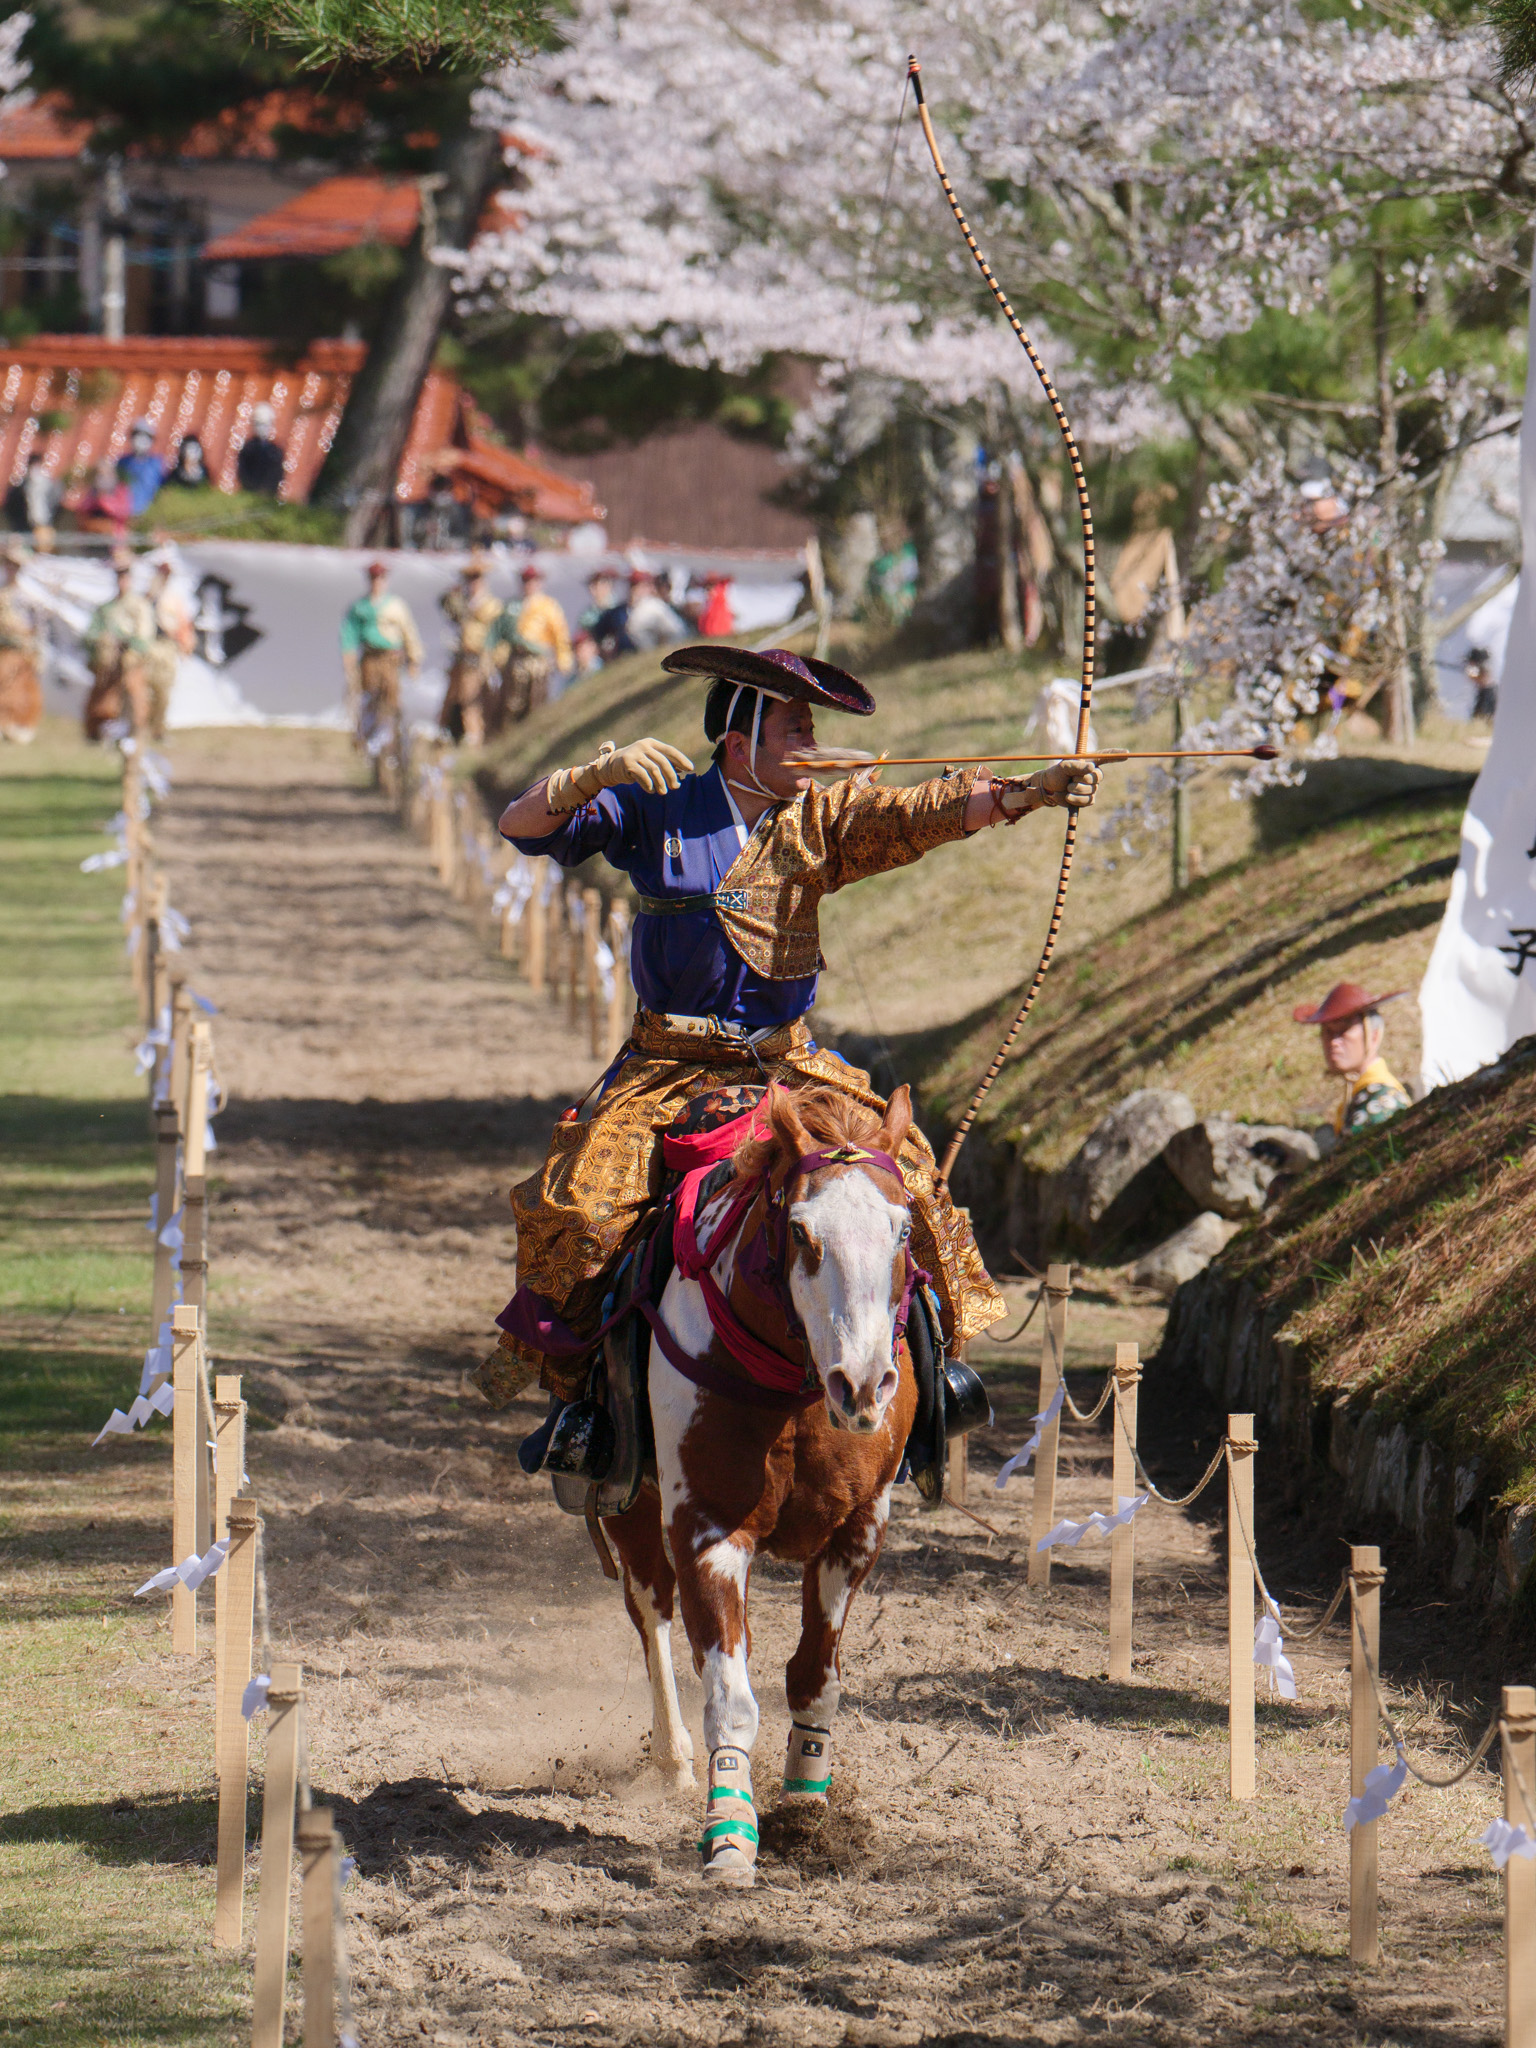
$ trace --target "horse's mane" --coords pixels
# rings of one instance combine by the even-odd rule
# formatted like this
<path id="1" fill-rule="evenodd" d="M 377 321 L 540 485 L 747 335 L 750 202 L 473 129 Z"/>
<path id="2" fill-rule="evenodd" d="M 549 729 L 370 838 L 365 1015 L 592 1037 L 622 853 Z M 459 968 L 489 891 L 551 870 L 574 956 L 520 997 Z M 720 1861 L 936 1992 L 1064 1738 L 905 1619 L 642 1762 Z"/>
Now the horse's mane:
<path id="1" fill-rule="evenodd" d="M 801 1122 L 817 1145 L 866 1144 L 881 1130 L 881 1118 L 837 1089 L 821 1084 L 805 1088 L 786 1091 Z M 769 1170 L 781 1159 L 783 1147 L 776 1132 L 765 1138 L 746 1138 L 740 1143 L 732 1157 L 733 1176 L 739 1183 L 754 1180 Z"/>

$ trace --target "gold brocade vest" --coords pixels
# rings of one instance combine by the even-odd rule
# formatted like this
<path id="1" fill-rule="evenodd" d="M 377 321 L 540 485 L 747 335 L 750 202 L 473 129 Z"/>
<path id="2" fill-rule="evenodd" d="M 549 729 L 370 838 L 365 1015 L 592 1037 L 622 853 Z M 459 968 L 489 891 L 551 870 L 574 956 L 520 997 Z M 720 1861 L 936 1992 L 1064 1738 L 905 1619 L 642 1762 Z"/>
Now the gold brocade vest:
<path id="1" fill-rule="evenodd" d="M 891 789 L 857 776 L 826 789 L 815 787 L 766 814 L 714 892 L 716 915 L 727 940 L 749 967 L 767 979 L 792 980 L 813 976 L 821 966 L 818 907 L 822 898 L 860 879 L 911 864 L 937 846 L 964 838 L 964 815 L 977 772 L 968 768 L 907 788 Z"/>

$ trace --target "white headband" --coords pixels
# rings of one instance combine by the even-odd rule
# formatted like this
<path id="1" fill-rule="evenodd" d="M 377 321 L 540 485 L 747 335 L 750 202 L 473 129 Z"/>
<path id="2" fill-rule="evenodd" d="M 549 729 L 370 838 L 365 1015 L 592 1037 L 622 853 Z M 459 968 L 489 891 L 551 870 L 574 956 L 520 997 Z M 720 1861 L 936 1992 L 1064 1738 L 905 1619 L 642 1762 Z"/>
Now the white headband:
<path id="1" fill-rule="evenodd" d="M 755 769 L 755 751 L 764 698 L 786 703 L 793 700 L 787 694 L 773 691 L 764 686 L 738 683 L 733 692 L 722 733 L 722 739 L 731 729 L 735 711 L 744 691 L 750 690 L 758 700 L 751 717 L 749 731 L 749 784 L 734 783 L 730 777 L 725 778 L 733 787 L 748 788 L 775 801 L 774 793 L 766 788 L 757 777 Z"/>

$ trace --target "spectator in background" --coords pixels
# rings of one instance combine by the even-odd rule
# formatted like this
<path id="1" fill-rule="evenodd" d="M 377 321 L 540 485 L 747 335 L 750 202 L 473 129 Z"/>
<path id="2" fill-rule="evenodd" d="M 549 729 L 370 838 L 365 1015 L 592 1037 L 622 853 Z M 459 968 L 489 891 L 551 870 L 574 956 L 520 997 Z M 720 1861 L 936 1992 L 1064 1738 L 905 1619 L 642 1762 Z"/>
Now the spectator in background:
<path id="1" fill-rule="evenodd" d="M 562 606 L 546 591 L 543 571 L 530 561 L 522 570 L 523 597 L 513 622 L 518 638 L 548 656 L 557 686 L 550 691 L 550 696 L 557 696 L 562 685 L 569 680 L 575 665 L 569 625 Z"/>
<path id="2" fill-rule="evenodd" d="M 631 572 L 625 632 L 631 650 L 649 650 L 683 640 L 687 635 L 687 624 L 660 594 L 654 576 L 642 569 Z"/>
<path id="3" fill-rule="evenodd" d="M 274 498 L 278 496 L 284 479 L 284 451 L 276 440 L 276 415 L 270 403 L 260 401 L 252 408 L 250 433 L 240 448 L 237 458 L 237 481 L 240 491 Z"/>
<path id="4" fill-rule="evenodd" d="M 439 726 L 456 742 L 463 740 L 473 747 L 481 747 L 495 722 L 496 671 L 505 606 L 486 586 L 487 560 L 477 552 L 464 562 L 458 583 L 445 591 L 438 601 L 455 639 Z"/>
<path id="5" fill-rule="evenodd" d="M 451 474 L 439 472 L 433 475 L 426 500 L 418 511 L 413 530 L 414 546 L 425 551 L 450 552 L 462 547 L 469 537 L 473 521 L 470 507 L 457 496 Z"/>
<path id="6" fill-rule="evenodd" d="M 125 537 L 132 512 L 132 501 L 129 486 L 119 476 L 116 467 L 109 458 L 97 464 L 92 485 L 80 501 L 76 516 L 80 530 L 88 533 L 107 534 L 120 541 Z"/>
<path id="7" fill-rule="evenodd" d="M 20 540 L 11 540 L 0 553 L 0 739 L 15 744 L 28 744 L 35 736 L 43 710 L 38 670 L 39 645 L 32 617 L 21 604 L 14 584 L 26 557 Z"/>
<path id="8" fill-rule="evenodd" d="M 154 431 L 147 417 L 133 421 L 129 449 L 117 461 L 117 474 L 129 491 L 132 515 L 136 517 L 145 512 L 158 494 L 165 479 L 166 465 L 154 451 Z"/>
<path id="9" fill-rule="evenodd" d="M 55 538 L 55 525 L 60 495 L 58 486 L 47 472 L 41 452 L 35 449 L 28 456 L 23 479 L 8 490 L 5 501 L 6 523 L 14 533 L 30 533 L 37 552 L 46 553 L 52 550 Z"/>
<path id="10" fill-rule="evenodd" d="M 1411 1106 L 1411 1097 L 1380 1056 L 1385 1034 L 1380 1007 L 1405 992 L 1373 997 L 1357 984 L 1344 982 L 1337 984 L 1317 1006 L 1297 1005 L 1292 1012 L 1296 1023 L 1319 1026 L 1325 1067 L 1343 1082 L 1342 1096 L 1332 1122 L 1336 1138 L 1387 1120 Z"/>
<path id="11" fill-rule="evenodd" d="M 194 652 L 197 636 L 187 606 L 172 581 L 172 562 L 162 557 L 154 560 L 149 595 L 156 631 L 145 658 L 145 674 L 150 697 L 150 722 L 162 732 L 174 688 L 180 656 Z"/>
<path id="12" fill-rule="evenodd" d="M 167 484 L 189 489 L 210 487 L 212 480 L 206 466 L 202 444 L 197 435 L 186 435 L 179 445 L 175 464 L 165 479 Z"/>
<path id="13" fill-rule="evenodd" d="M 112 556 L 117 592 L 95 610 L 82 637 L 94 680 L 84 712 L 85 738 L 93 741 L 106 736 L 108 728 L 124 720 L 131 732 L 163 738 L 163 706 L 158 730 L 152 715 L 152 704 L 145 663 L 156 634 L 154 611 L 148 599 L 132 589 L 133 558 L 127 549 L 117 549 Z"/>
<path id="14" fill-rule="evenodd" d="M 424 650 L 411 610 L 400 597 L 387 593 L 388 566 L 380 559 L 368 564 L 368 591 L 351 606 L 342 621 L 341 644 L 349 710 L 359 737 L 365 742 L 384 719 L 396 720 L 400 706 L 400 672 L 403 659 L 413 680 L 419 672 Z"/>
<path id="15" fill-rule="evenodd" d="M 1465 658 L 1464 671 L 1474 693 L 1470 716 L 1474 719 L 1494 717 L 1497 706 L 1497 685 L 1494 679 L 1490 651 L 1483 647 L 1471 647 Z"/>
<path id="16" fill-rule="evenodd" d="M 728 637 L 735 632 L 735 619 L 729 596 L 730 578 L 719 574 L 711 574 L 706 579 L 707 597 L 698 617 L 698 631 L 706 637 Z"/>

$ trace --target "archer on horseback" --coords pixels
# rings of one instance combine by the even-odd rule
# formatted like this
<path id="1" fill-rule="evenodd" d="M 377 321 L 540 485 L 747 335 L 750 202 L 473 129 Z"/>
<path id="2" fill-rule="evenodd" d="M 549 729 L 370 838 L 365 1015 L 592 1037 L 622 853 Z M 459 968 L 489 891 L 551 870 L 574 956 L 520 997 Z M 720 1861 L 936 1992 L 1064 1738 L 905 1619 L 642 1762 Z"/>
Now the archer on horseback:
<path id="1" fill-rule="evenodd" d="M 823 895 L 1040 808 L 1091 804 L 1100 778 L 1092 763 L 1068 759 L 1024 778 L 958 769 L 905 789 L 885 788 L 865 769 L 825 790 L 814 781 L 816 706 L 868 717 L 875 700 L 850 673 L 789 652 L 702 644 L 667 655 L 665 669 L 710 678 L 703 723 L 715 760 L 702 775 L 680 750 L 650 738 L 602 750 L 594 760 L 541 779 L 505 808 L 499 829 L 521 851 L 573 866 L 598 853 L 630 877 L 640 896 L 630 960 L 640 1005 L 631 1037 L 589 1100 L 561 1117 L 541 1171 L 513 1190 L 519 1287 L 500 1317 L 500 1346 L 481 1370 L 480 1387 L 499 1406 L 534 1381 L 570 1402 L 584 1391 L 613 1261 L 662 1187 L 662 1135 L 692 1100 L 711 1091 L 823 1084 L 881 1117 L 887 1108 L 863 1073 L 815 1043 L 806 1024 L 821 967 L 817 908 Z M 899 1152 L 912 1212 L 912 1255 L 933 1280 L 946 1348 L 956 1351 L 1005 1312 L 969 1229 L 938 1177 L 931 1146 L 913 1124 Z"/>

